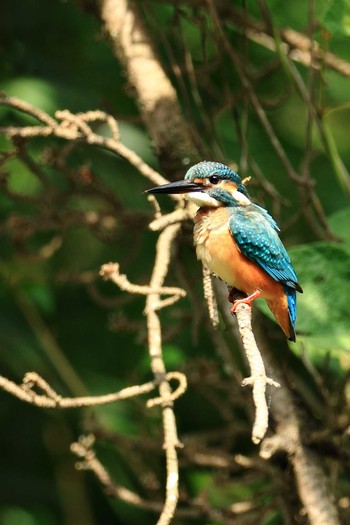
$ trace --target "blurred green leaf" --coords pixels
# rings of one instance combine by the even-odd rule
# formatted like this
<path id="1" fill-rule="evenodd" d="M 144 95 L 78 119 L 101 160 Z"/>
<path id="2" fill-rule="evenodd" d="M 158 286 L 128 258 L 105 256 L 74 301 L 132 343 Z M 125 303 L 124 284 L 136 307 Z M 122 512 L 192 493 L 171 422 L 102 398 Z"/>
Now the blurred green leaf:
<path id="1" fill-rule="evenodd" d="M 333 0 L 329 2 L 329 7 L 325 11 L 324 16 L 322 22 L 325 27 L 335 36 L 350 36 L 350 0 Z"/>
<path id="2" fill-rule="evenodd" d="M 318 242 L 292 247 L 289 252 L 299 280 L 304 290 L 304 294 L 297 294 L 297 326 L 298 340 L 312 345 L 315 358 L 319 352 L 322 359 L 325 351 L 345 351 L 350 352 L 350 310 L 349 306 L 350 288 L 350 236 L 349 232 L 350 216 L 350 208 L 345 208 L 333 215 L 329 221 L 331 227 L 335 234 L 344 240 L 340 243 Z M 260 307 L 272 320 L 273 317 L 266 305 L 260 302 Z"/>
<path id="3" fill-rule="evenodd" d="M 275 512 L 268 513 L 264 520 L 262 521 L 261 525 L 280 525 L 283 523 L 283 519 L 280 512 L 279 512 L 273 511 Z"/>
<path id="4" fill-rule="evenodd" d="M 41 193 L 42 186 L 38 179 L 19 159 L 13 159 L 7 163 L 7 167 L 11 170 L 8 179 L 8 187 L 10 191 L 23 195 L 36 195 Z"/>
<path id="5" fill-rule="evenodd" d="M 28 511 L 22 508 L 18 507 L 8 507 L 1 512 L 1 521 L 2 525 L 39 525 L 39 523 L 33 515 Z"/>
<path id="6" fill-rule="evenodd" d="M 55 87 L 47 81 L 39 78 L 29 77 L 19 77 L 14 79 L 3 82 L 1 87 L 7 94 L 21 99 L 34 106 L 40 108 L 47 113 L 54 114 L 57 108 L 56 86 Z M 28 118 L 32 121 L 31 117 L 26 117 L 21 114 L 21 118 Z"/>
<path id="7" fill-rule="evenodd" d="M 298 295 L 298 330 L 302 333 L 313 335 L 328 334 L 332 333 L 335 337 L 344 331 L 350 335 L 349 327 L 350 315 L 348 300 L 350 293 L 350 252 L 346 247 L 335 244 L 319 242 L 304 246 L 295 247 L 290 252 L 299 278 L 304 290 L 304 295 Z"/>
<path id="8" fill-rule="evenodd" d="M 33 302 L 40 311 L 46 314 L 53 314 L 55 307 L 55 297 L 52 288 L 48 284 L 40 282 L 32 282 L 27 284 L 23 287 L 23 291 L 28 297 L 31 302 Z"/>
<path id="9" fill-rule="evenodd" d="M 328 220 L 330 228 L 336 235 L 338 237 L 344 241 L 343 245 L 346 249 L 350 249 L 350 206 L 341 209 L 337 212 L 331 215 L 331 216 Z"/>

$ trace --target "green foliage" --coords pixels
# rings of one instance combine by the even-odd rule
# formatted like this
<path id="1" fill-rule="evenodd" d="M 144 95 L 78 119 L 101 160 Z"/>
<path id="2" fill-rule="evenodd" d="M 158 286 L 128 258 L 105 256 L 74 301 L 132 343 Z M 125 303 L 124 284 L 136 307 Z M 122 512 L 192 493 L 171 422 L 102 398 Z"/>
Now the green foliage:
<path id="1" fill-rule="evenodd" d="M 302 297 L 298 297 L 298 330 L 301 335 L 301 340 L 317 345 L 321 354 L 328 350 L 344 350 L 349 351 L 350 338 L 349 323 L 350 317 L 348 303 L 350 288 L 349 280 L 350 276 L 350 247 L 320 242 L 292 249 L 292 256 L 305 292 Z"/>
<path id="2" fill-rule="evenodd" d="M 349 307 L 350 285 L 350 236 L 349 232 L 350 216 L 350 208 L 343 208 L 329 218 L 330 227 L 339 240 L 332 242 L 321 241 L 293 247 L 289 251 L 299 279 L 304 291 L 302 295 L 297 293 L 297 329 L 298 333 L 297 342 L 297 349 L 301 347 L 306 351 L 311 359 L 316 363 L 322 364 L 326 355 L 330 354 L 334 362 L 335 367 L 340 366 L 340 370 L 347 371 L 350 363 L 350 312 Z M 264 304 L 259 304 L 263 311 L 272 319 L 274 318 Z M 296 348 L 292 343 L 291 348 Z"/>
<path id="3" fill-rule="evenodd" d="M 18 507 L 9 507 L 4 509 L 2 513 L 1 518 L 3 525 L 37 525 L 39 522 L 34 518 L 32 514 L 25 510 Z"/>
<path id="4" fill-rule="evenodd" d="M 323 17 L 323 24 L 332 35 L 345 37 L 346 36 L 350 36 L 350 4 L 349 0 L 333 0 L 329 1 Z"/>
<path id="5" fill-rule="evenodd" d="M 6 93 L 10 93 L 14 96 L 26 101 L 32 105 L 40 108 L 50 114 L 54 114 L 58 106 L 59 96 L 57 87 L 45 80 L 28 76 L 24 76 L 8 80 L 3 83 L 2 88 Z M 33 123 L 32 117 L 25 115 L 20 115 L 25 124 Z M 1 108 L 3 113 L 5 112 L 4 108 Z"/>

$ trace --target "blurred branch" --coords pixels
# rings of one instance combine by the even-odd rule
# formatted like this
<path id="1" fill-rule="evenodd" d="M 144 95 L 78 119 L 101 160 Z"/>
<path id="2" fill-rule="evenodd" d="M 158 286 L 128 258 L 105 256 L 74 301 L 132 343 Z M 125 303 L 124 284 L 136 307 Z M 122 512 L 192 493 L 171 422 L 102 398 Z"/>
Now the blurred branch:
<path id="1" fill-rule="evenodd" d="M 324 65 L 343 76 L 350 77 L 350 62 L 339 57 L 335 54 L 324 50 L 317 41 L 312 39 L 304 33 L 295 30 L 289 27 L 281 27 L 276 29 L 283 43 L 283 50 L 286 55 L 288 54 L 293 61 L 303 64 L 304 66 L 319 69 Z M 247 11 L 236 6 L 224 0 L 215 1 L 221 19 L 230 21 L 233 25 L 245 34 L 250 40 L 271 51 L 276 53 L 276 46 L 274 36 L 269 25 L 248 15 Z M 159 3 L 171 3 L 177 6 L 187 6 L 187 0 L 155 0 Z M 191 0 L 191 4 L 193 8 L 206 7 L 207 0 Z M 327 39 L 327 30 L 324 28 L 324 38 Z M 311 49 L 314 47 L 315 51 L 314 57 L 312 57 Z"/>
<path id="2" fill-rule="evenodd" d="M 310 214 L 309 205 L 303 206 L 303 212 L 306 218 L 315 232 L 321 238 L 330 239 L 335 240 L 327 222 L 326 216 L 321 203 L 314 190 L 314 181 L 307 177 L 303 177 L 295 170 L 270 122 L 264 109 L 255 91 L 247 73 L 244 63 L 236 51 L 231 44 L 225 31 L 224 24 L 221 19 L 216 5 L 212 0 L 207 0 L 214 21 L 219 33 L 223 47 L 232 61 L 236 69 L 243 87 L 250 102 L 269 140 L 289 177 L 300 189 L 304 194 L 308 204 L 311 204 L 314 215 Z"/>
<path id="3" fill-rule="evenodd" d="M 137 3 L 131 0 L 96 0 L 97 8 L 111 42 L 113 50 L 126 71 L 129 83 L 136 90 L 136 98 L 143 119 L 148 129 L 163 168 L 171 172 L 199 159 L 188 126 L 181 113 L 176 92 L 165 72 L 153 48 L 152 41 L 139 15 Z"/>
<path id="4" fill-rule="evenodd" d="M 345 77 L 350 77 L 350 63 L 334 54 L 326 51 L 322 49 L 317 41 L 312 39 L 307 35 L 288 27 L 286 28 L 277 28 L 277 32 L 283 43 L 282 49 L 284 54 L 289 56 L 293 61 L 298 62 L 307 67 L 319 69 L 324 65 Z M 243 29 L 244 33 L 249 39 L 271 51 L 276 53 L 276 47 L 275 36 L 271 31 L 271 26 L 255 19 L 250 16 L 243 10 L 226 2 L 217 2 L 217 9 L 223 19 L 229 19 L 235 26 L 241 30 Z"/>
<path id="5" fill-rule="evenodd" d="M 79 463 L 75 466 L 79 469 L 92 471 L 96 477 L 105 488 L 108 495 L 113 496 L 133 506 L 157 513 L 161 512 L 163 508 L 163 503 L 159 501 L 151 501 L 141 497 L 133 491 L 114 482 L 106 468 L 101 463 L 96 456 L 93 449 L 94 439 L 93 435 L 81 436 L 79 440 L 71 445 L 71 449 L 74 454 L 80 458 Z M 223 525 L 244 525 L 246 522 L 237 517 L 234 507 L 226 511 L 216 508 L 199 498 L 192 499 L 186 498 L 184 502 L 186 506 L 180 507 L 176 514 L 178 518 L 185 518 L 197 520 L 202 519 L 213 521 L 219 519 Z M 217 460 L 216 459 L 207 466 L 217 466 Z M 237 464 L 240 459 L 237 455 Z"/>
<path id="6" fill-rule="evenodd" d="M 73 395 L 78 396 L 86 395 L 87 391 L 86 387 L 62 350 L 52 332 L 40 313 L 40 311 L 32 301 L 24 294 L 17 290 L 15 292 L 15 299 L 21 311 L 39 342 L 46 357 L 53 366 L 68 388 Z M 23 383 L 28 385 L 28 375 Z M 29 377 L 33 379 L 35 375 Z M 42 385 L 46 384 L 43 381 Z"/>
<path id="7" fill-rule="evenodd" d="M 343 189 L 350 195 L 350 176 L 345 165 L 338 152 L 337 147 L 331 132 L 325 121 L 319 108 L 315 106 L 314 93 L 314 80 L 315 70 L 311 69 L 309 73 L 309 86 L 307 86 L 298 70 L 288 54 L 284 52 L 278 33 L 274 28 L 271 15 L 265 1 L 261 0 L 260 4 L 265 16 L 269 21 L 269 25 L 273 29 L 275 37 L 275 46 L 282 65 L 288 76 L 293 82 L 299 94 L 304 102 L 308 112 L 308 120 L 306 130 L 306 146 L 303 167 L 307 168 L 312 156 L 312 134 L 313 122 L 316 125 L 320 139 L 331 160 L 335 172 Z M 300 186 L 302 200 L 310 200 L 317 215 L 329 238 L 333 238 L 327 223 L 326 216 L 322 209 L 322 206 L 317 196 L 313 190 L 314 183 L 310 176 L 308 170 L 304 169 L 304 184 Z M 318 45 L 310 36 L 309 39 L 310 46 L 309 50 L 310 58 L 310 64 L 316 63 Z M 310 224 L 315 224 L 315 220 L 313 220 L 309 213 L 309 204 L 308 202 L 303 206 L 305 214 L 308 214 Z M 309 22 L 309 30 L 311 35 L 316 22 L 312 18 Z M 309 179 L 309 188 L 304 198 L 306 183 Z M 311 0 L 308 4 L 312 5 Z"/>
<path id="8" fill-rule="evenodd" d="M 70 141 L 82 141 L 92 145 L 98 146 L 110 151 L 118 155 L 126 160 L 140 172 L 140 173 L 154 184 L 159 185 L 169 182 L 157 172 L 145 163 L 136 153 L 128 148 L 119 141 L 119 135 L 117 121 L 110 115 L 98 110 L 74 115 L 67 110 L 56 111 L 55 116 L 57 120 L 53 119 L 47 114 L 31 105 L 14 97 L 9 97 L 0 91 L 0 104 L 20 110 L 38 119 L 45 123 L 45 126 L 26 126 L 18 127 L 12 126 L 4 127 L 0 127 L 0 133 L 8 137 L 17 137 L 26 138 L 55 136 Z M 112 138 L 105 137 L 101 135 L 94 133 L 89 124 L 97 121 L 104 122 L 109 128 Z M 179 200 L 182 198 L 173 194 L 173 200 Z"/>

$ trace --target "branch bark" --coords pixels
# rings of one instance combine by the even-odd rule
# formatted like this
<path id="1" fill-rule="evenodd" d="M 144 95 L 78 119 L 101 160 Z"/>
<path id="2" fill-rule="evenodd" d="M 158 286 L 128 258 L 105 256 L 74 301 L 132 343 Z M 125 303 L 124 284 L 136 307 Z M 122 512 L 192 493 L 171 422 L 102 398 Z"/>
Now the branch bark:
<path id="1" fill-rule="evenodd" d="M 237 307 L 236 314 L 238 327 L 244 350 L 246 356 L 250 367 L 251 375 L 242 382 L 242 386 L 251 386 L 253 391 L 253 397 L 255 408 L 255 419 L 252 431 L 252 441 L 256 444 L 260 443 L 265 436 L 268 426 L 268 408 L 266 398 L 266 389 L 267 385 L 273 386 L 279 388 L 280 384 L 267 376 L 263 359 L 256 343 L 251 324 L 251 307 L 245 304 L 241 304 Z"/>
<path id="2" fill-rule="evenodd" d="M 131 0 L 98 0 L 97 3 L 99 15 L 104 23 L 105 30 L 110 39 L 114 53 L 125 68 L 129 84 L 134 88 L 142 117 L 146 125 L 162 167 L 168 173 L 176 171 L 191 163 L 199 160 L 198 153 L 193 143 L 189 129 L 181 113 L 176 92 L 156 55 L 152 42 L 143 24 L 135 2 Z"/>
<path id="3" fill-rule="evenodd" d="M 278 364 L 273 360 L 270 348 L 270 342 L 266 339 L 266 334 L 258 316 L 254 317 L 254 326 L 259 348 L 263 361 L 263 366 L 273 371 L 274 380 L 280 384 L 281 388 L 274 390 L 270 410 L 276 425 L 275 433 L 270 437 L 266 437 L 261 444 L 260 456 L 266 460 L 270 460 L 277 451 L 284 451 L 293 469 L 296 484 L 300 500 L 309 519 L 310 525 L 341 525 L 337 508 L 335 504 L 335 498 L 330 489 L 328 478 L 323 468 L 321 458 L 303 443 L 303 430 L 307 425 L 307 421 L 301 411 L 297 409 L 296 403 L 291 393 L 288 382 Z M 233 335 L 237 334 L 238 327 L 227 306 L 227 298 L 225 293 L 217 288 L 219 306 L 220 304 L 226 322 Z"/>
<path id="4" fill-rule="evenodd" d="M 277 452 L 282 451 L 286 453 L 293 468 L 297 488 L 301 501 L 308 516 L 310 525 L 341 525 L 333 494 L 320 456 L 309 448 L 304 442 L 303 434 L 308 424 L 306 416 L 297 406 L 285 377 L 272 357 L 263 330 L 257 324 L 257 330 L 260 346 L 266 365 L 274 370 L 274 377 L 281 383 L 282 388 L 275 392 L 271 406 L 271 412 L 276 423 L 276 432 L 272 437 L 266 438 L 262 444 L 260 456 L 268 460 Z"/>
<path id="5" fill-rule="evenodd" d="M 163 509 L 157 525 L 165 525 L 169 524 L 174 515 L 176 508 L 179 495 L 178 486 L 178 482 L 179 474 L 178 470 L 177 447 L 182 446 L 178 438 L 175 416 L 172 405 L 170 385 L 166 379 L 166 370 L 162 354 L 161 335 L 161 326 L 158 313 L 160 298 L 159 293 L 152 293 L 147 296 L 146 307 L 145 311 L 147 316 L 148 337 L 149 349 L 151 360 L 151 367 L 155 378 L 159 383 L 159 390 L 160 396 L 163 400 L 163 407 L 162 412 L 163 420 L 164 442 L 163 446 L 166 454 L 167 477 L 166 486 L 166 497 Z M 180 224 L 174 224 L 166 227 L 160 235 L 157 244 L 156 259 L 153 272 L 150 283 L 150 288 L 154 289 L 161 288 L 167 273 L 170 261 L 171 247 L 172 243 L 180 228 Z"/>

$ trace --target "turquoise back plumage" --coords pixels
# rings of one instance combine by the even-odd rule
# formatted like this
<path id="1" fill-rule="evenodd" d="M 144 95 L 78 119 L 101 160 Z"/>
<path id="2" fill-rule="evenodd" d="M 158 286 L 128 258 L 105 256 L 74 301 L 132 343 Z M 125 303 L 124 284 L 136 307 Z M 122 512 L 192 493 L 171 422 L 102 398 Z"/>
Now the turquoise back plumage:
<path id="1" fill-rule="evenodd" d="M 262 268 L 275 280 L 281 283 L 287 296 L 290 322 L 294 338 L 296 337 L 294 333 L 296 317 L 296 294 L 295 290 L 302 291 L 300 286 L 289 256 L 280 239 L 277 232 L 279 229 L 276 223 L 266 210 L 254 204 L 247 205 L 249 206 L 229 207 L 230 217 L 229 224 L 231 232 L 240 250 L 246 257 L 255 262 Z"/>

